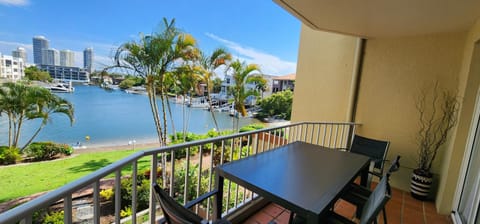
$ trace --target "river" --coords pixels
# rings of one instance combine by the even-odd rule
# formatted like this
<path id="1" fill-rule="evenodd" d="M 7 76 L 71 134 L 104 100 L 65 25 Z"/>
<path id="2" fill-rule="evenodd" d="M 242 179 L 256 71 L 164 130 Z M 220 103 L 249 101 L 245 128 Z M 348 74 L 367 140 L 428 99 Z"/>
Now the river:
<path id="1" fill-rule="evenodd" d="M 69 101 L 74 105 L 75 113 L 75 123 L 70 127 L 69 119 L 64 115 L 54 115 L 49 123 L 39 134 L 34 141 L 52 141 L 61 143 L 74 144 L 78 142 L 88 147 L 96 147 L 116 145 L 125 145 L 134 140 L 138 145 L 158 141 L 148 100 L 146 95 L 130 94 L 120 90 L 109 91 L 95 86 L 77 85 L 73 93 L 55 93 Z M 200 134 L 206 132 L 214 127 L 210 112 L 202 109 L 192 108 L 185 108 L 190 116 L 188 131 Z M 177 133 L 182 130 L 182 104 L 171 103 L 171 108 Z M 22 128 L 21 143 L 24 143 L 38 127 L 40 120 L 26 122 Z M 232 118 L 227 113 L 215 112 L 221 130 L 232 129 Z M 5 115 L 0 120 L 0 145 L 6 145 L 8 141 L 8 123 Z M 240 127 L 252 123 L 257 123 L 259 120 L 248 118 L 240 118 Z M 169 133 L 172 133 L 172 126 L 168 121 Z"/>

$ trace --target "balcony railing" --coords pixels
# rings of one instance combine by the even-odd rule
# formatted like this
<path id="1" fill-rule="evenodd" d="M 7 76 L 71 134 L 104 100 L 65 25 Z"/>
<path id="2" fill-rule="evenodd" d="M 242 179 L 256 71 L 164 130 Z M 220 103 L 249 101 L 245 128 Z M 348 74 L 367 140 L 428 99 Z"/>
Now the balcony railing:
<path id="1" fill-rule="evenodd" d="M 173 197 L 181 203 L 185 204 L 211 192 L 214 185 L 214 168 L 218 165 L 250 156 L 259 153 L 296 141 L 303 141 L 332 148 L 348 148 L 355 130 L 356 124 L 352 123 L 310 122 L 303 122 L 281 126 L 186 143 L 144 151 L 140 151 L 46 194 L 26 203 L 0 214 L 0 223 L 32 223 L 35 212 L 55 205 L 64 211 L 64 223 L 69 223 L 87 221 L 99 224 L 102 216 L 101 183 L 108 179 L 112 181 L 114 186 L 113 212 L 111 220 L 116 223 L 141 223 L 146 222 L 153 223 L 162 216 L 151 187 L 153 182 L 158 182 Z M 233 183 L 226 180 L 223 198 L 224 202 L 223 215 L 229 215 L 255 198 L 255 194 Z M 132 185 L 128 185 L 131 196 L 131 215 L 121 219 L 122 202 L 121 182 L 129 177 Z M 140 201 L 141 184 L 142 180 L 149 180 L 148 208 L 142 211 L 137 211 Z M 207 219 L 211 219 L 213 213 L 212 200 L 208 199 L 202 204 L 193 209 L 196 213 Z M 89 195 L 89 200 L 83 200 L 81 212 L 75 205 L 76 192 L 87 188 L 94 192 Z M 150 171 L 146 174 L 139 171 L 138 164 L 150 161 Z"/>

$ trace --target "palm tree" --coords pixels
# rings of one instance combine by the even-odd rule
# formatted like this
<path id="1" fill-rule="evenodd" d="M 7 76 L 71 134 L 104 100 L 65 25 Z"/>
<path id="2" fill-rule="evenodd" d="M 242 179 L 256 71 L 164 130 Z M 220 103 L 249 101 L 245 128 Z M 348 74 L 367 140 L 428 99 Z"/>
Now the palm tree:
<path id="1" fill-rule="evenodd" d="M 232 73 L 232 77 L 236 84 L 232 88 L 232 94 L 234 98 L 234 108 L 238 113 L 239 115 L 246 116 L 247 114 L 245 106 L 245 101 L 248 96 L 256 95 L 256 90 L 247 89 L 245 84 L 254 82 L 254 78 L 251 77 L 252 73 L 259 72 L 259 66 L 255 64 L 247 64 L 244 62 L 240 62 L 237 58 L 237 60 L 233 62 L 229 65 L 229 69 Z M 239 116 L 235 116 L 237 117 L 237 130 L 238 132 Z"/>
<path id="2" fill-rule="evenodd" d="M 220 131 L 214 112 L 212 103 L 211 94 L 213 87 L 213 81 L 216 76 L 215 70 L 219 68 L 220 66 L 225 65 L 229 63 L 232 57 L 230 53 L 228 53 L 224 48 L 218 48 L 213 51 L 211 55 L 207 55 L 203 53 L 200 54 L 200 58 L 199 60 L 201 69 L 201 81 L 206 85 L 207 95 L 207 99 L 214 124 L 217 131 Z"/>
<path id="3" fill-rule="evenodd" d="M 5 114 L 7 115 L 9 122 L 9 147 L 17 148 L 18 146 L 21 134 L 22 126 L 26 120 L 43 119 L 39 127 L 32 136 L 22 148 L 22 150 L 28 146 L 48 122 L 51 114 L 58 113 L 67 115 L 70 120 L 70 123 L 73 124 L 73 108 L 72 104 L 47 90 L 40 87 L 27 86 L 23 84 L 11 83 L 5 83 L 0 88 L 0 115 Z"/>
<path id="4" fill-rule="evenodd" d="M 140 42 L 131 41 L 121 45 L 116 51 L 115 56 L 116 67 L 125 68 L 140 76 L 144 77 L 146 81 L 145 85 L 151 110 L 157 133 L 160 146 L 165 146 L 167 142 L 167 136 L 168 132 L 167 127 L 166 98 L 167 90 L 165 84 L 166 74 L 174 68 L 179 60 L 190 60 L 196 57 L 195 39 L 191 36 L 180 32 L 175 26 L 175 20 L 168 21 L 164 17 L 162 26 L 159 32 L 146 36 L 140 35 Z M 161 165 L 162 169 L 162 179 L 166 180 L 166 155 L 163 153 Z M 163 124 L 160 120 L 159 109 L 157 102 L 157 94 L 160 95 Z M 167 181 L 164 181 L 164 188 Z"/>
<path id="5" fill-rule="evenodd" d="M 31 114 L 28 115 L 29 119 L 34 119 L 38 118 L 43 120 L 33 135 L 21 149 L 20 151 L 24 150 L 34 139 L 38 134 L 48 123 L 48 122 L 52 122 L 51 117 L 52 114 L 62 114 L 66 115 L 69 119 L 71 126 L 74 121 L 74 109 L 72 104 L 68 101 L 52 93 L 48 90 L 44 88 L 34 88 L 31 90 L 34 95 L 38 97 L 34 106 L 35 111 Z"/>
<path id="6" fill-rule="evenodd" d="M 181 59 L 188 60 L 195 57 L 194 49 L 195 39 L 189 35 L 180 32 L 175 26 L 175 20 L 168 21 L 164 17 L 163 22 L 164 27 L 158 32 L 148 36 L 141 35 L 139 43 L 134 41 L 123 44 L 118 48 L 115 55 L 116 67 L 125 68 L 140 76 L 145 77 L 147 94 L 160 144 L 161 146 L 166 145 L 167 133 L 166 97 L 167 90 L 165 87 L 165 74 L 170 71 L 175 67 L 177 61 Z M 163 122 L 162 124 L 157 103 L 157 94 L 160 96 Z"/>
<path id="7" fill-rule="evenodd" d="M 261 98 L 263 99 L 264 92 L 268 90 L 267 81 L 262 75 L 253 75 L 250 80 L 254 82 L 255 84 L 255 88 L 256 90 L 261 92 Z"/>
<path id="8" fill-rule="evenodd" d="M 194 91 L 200 80 L 200 76 L 199 76 L 194 68 L 188 65 L 184 65 L 184 66 L 177 68 L 175 72 L 176 88 L 177 93 L 181 94 L 183 99 L 182 106 L 183 128 L 183 141 L 185 141 L 188 127 L 188 121 L 189 117 L 187 116 L 185 108 L 186 106 L 186 100 L 187 96 L 192 95 Z"/>

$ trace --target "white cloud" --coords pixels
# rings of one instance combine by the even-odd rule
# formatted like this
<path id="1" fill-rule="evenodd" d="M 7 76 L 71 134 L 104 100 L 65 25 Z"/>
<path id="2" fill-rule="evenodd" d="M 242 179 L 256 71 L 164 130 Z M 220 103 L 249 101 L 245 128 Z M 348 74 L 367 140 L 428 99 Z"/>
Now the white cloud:
<path id="1" fill-rule="evenodd" d="M 260 51 L 249 47 L 243 46 L 238 43 L 224 39 L 215 35 L 210 33 L 206 33 L 205 35 L 225 45 L 229 49 L 240 55 L 237 57 L 241 60 L 245 60 L 249 63 L 253 63 L 257 64 L 261 67 L 261 71 L 265 74 L 274 75 L 284 75 L 296 72 L 296 62 L 292 62 L 283 60 L 276 56 L 266 53 Z"/>
<path id="2" fill-rule="evenodd" d="M 29 1 L 27 0 L 0 0 L 0 4 L 6 5 L 17 6 L 25 6 L 29 4 Z"/>

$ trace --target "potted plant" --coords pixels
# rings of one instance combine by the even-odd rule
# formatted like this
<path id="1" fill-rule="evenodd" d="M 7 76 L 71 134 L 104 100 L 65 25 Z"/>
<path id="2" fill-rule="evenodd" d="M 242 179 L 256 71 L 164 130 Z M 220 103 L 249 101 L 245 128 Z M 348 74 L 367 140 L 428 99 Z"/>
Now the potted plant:
<path id="1" fill-rule="evenodd" d="M 417 168 L 413 170 L 411 181 L 411 195 L 415 198 L 422 200 L 426 200 L 430 192 L 430 188 L 433 180 L 433 175 L 431 171 L 432 165 L 437 156 L 439 151 L 448 139 L 450 130 L 454 127 L 457 121 L 457 117 L 459 102 L 456 93 L 445 90 L 440 91 L 437 82 L 431 92 L 424 89 L 416 100 L 416 107 L 419 117 L 419 128 L 416 137 L 416 142 L 418 149 Z"/>

